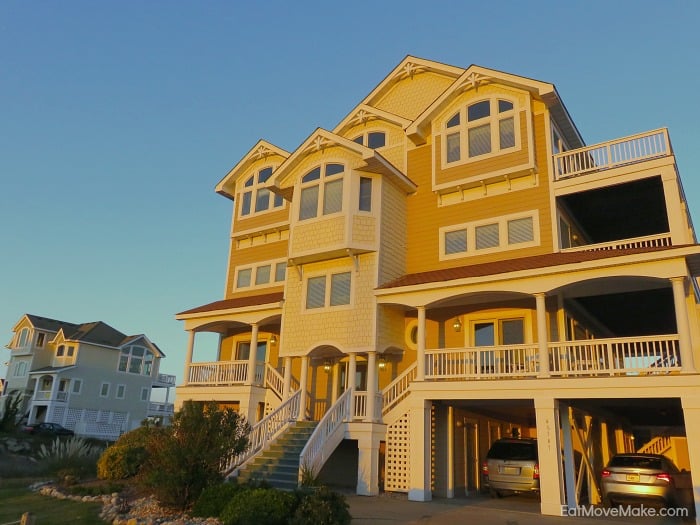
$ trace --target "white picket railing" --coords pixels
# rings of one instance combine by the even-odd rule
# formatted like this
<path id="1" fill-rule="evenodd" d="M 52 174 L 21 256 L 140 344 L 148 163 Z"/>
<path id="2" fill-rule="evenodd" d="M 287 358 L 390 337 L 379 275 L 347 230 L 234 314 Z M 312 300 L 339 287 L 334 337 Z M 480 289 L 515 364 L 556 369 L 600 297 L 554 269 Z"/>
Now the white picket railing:
<path id="1" fill-rule="evenodd" d="M 233 457 L 222 469 L 225 475 L 228 475 L 238 468 L 242 466 L 262 450 L 269 444 L 293 422 L 297 420 L 299 412 L 299 402 L 301 395 L 301 391 L 297 390 L 289 399 L 284 402 L 274 411 L 254 425 L 248 435 L 248 445 L 245 451 Z"/>
<path id="2" fill-rule="evenodd" d="M 483 377 L 536 376 L 538 372 L 537 362 L 538 352 L 538 344 L 521 344 L 519 345 L 487 346 L 464 348 L 457 348 L 433 350 L 426 350 L 426 369 L 425 376 L 426 380 L 449 379 L 458 380 Z"/>
<path id="3" fill-rule="evenodd" d="M 147 415 L 152 416 L 172 416 L 174 413 L 174 403 L 154 402 L 149 402 L 147 410 Z"/>
<path id="4" fill-rule="evenodd" d="M 658 374 L 681 370 L 678 334 L 668 335 L 582 340 L 549 343 L 550 373 L 555 376 L 568 375 L 634 375 L 642 373 Z"/>
<path id="5" fill-rule="evenodd" d="M 671 447 L 672 438 L 669 436 L 662 435 L 656 437 L 637 450 L 638 453 L 649 454 L 662 454 L 666 451 Z"/>
<path id="6" fill-rule="evenodd" d="M 265 374 L 266 386 L 270 387 L 280 399 L 283 397 L 284 383 L 284 379 L 282 375 L 273 367 L 268 363 L 266 363 L 266 376 Z"/>
<path id="7" fill-rule="evenodd" d="M 352 411 L 352 419 L 364 419 L 367 417 L 368 393 L 365 391 L 356 391 L 353 396 Z M 377 392 L 375 395 L 374 414 L 374 420 L 381 420 L 383 396 L 381 392 Z"/>
<path id="8" fill-rule="evenodd" d="M 315 474 L 317 474 L 330 455 L 344 437 L 343 424 L 350 419 L 353 396 L 353 390 L 348 388 L 328 410 L 318 424 L 301 453 L 299 462 L 300 468 L 299 475 L 301 479 L 302 470 L 309 470 Z"/>
<path id="9" fill-rule="evenodd" d="M 240 360 L 238 361 L 193 363 L 189 365 L 188 384 L 203 384 L 207 385 L 222 384 L 244 384 L 247 378 L 248 360 Z"/>
<path id="10" fill-rule="evenodd" d="M 408 395 L 408 389 L 411 383 L 416 378 L 417 364 L 414 363 L 398 376 L 388 385 L 382 390 L 382 413 L 386 414 L 390 410 Z"/>
<path id="11" fill-rule="evenodd" d="M 556 180 L 582 175 L 587 173 L 609 169 L 628 164 L 640 162 L 655 158 L 671 155 L 672 151 L 667 129 L 663 128 L 582 148 L 567 151 L 553 155 L 554 176 Z"/>
<path id="12" fill-rule="evenodd" d="M 597 251 L 625 249 L 659 247 L 666 247 L 672 245 L 670 234 L 666 233 L 664 234 L 624 239 L 609 242 L 592 244 L 578 246 L 562 249 L 562 252 Z"/>

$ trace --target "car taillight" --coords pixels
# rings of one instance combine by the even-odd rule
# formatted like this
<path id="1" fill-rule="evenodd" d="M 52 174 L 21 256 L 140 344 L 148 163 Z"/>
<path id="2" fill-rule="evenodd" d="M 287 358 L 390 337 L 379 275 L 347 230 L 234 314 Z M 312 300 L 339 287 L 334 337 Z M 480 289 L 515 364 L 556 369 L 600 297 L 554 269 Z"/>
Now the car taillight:
<path id="1" fill-rule="evenodd" d="M 657 480 L 661 480 L 670 483 L 672 480 L 670 474 L 666 473 L 660 473 L 656 475 Z"/>
<path id="2" fill-rule="evenodd" d="M 605 469 L 603 469 L 601 475 L 604 478 L 609 477 L 611 476 L 611 472 L 609 470 Z"/>
<path id="3" fill-rule="evenodd" d="M 488 463 L 485 461 L 484 461 L 481 466 L 482 474 L 488 476 L 489 472 Z"/>
<path id="4" fill-rule="evenodd" d="M 535 464 L 533 471 L 533 479 L 539 479 L 539 465 L 537 464 Z"/>

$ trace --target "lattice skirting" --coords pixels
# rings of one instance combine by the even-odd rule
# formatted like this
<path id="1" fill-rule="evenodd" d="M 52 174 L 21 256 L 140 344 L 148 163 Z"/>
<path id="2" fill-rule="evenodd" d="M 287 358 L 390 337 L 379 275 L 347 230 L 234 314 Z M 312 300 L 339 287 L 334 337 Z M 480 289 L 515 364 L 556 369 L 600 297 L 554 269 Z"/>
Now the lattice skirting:
<path id="1" fill-rule="evenodd" d="M 386 445 L 385 468 L 385 491 L 405 492 L 409 492 L 410 476 L 410 447 L 411 439 L 409 414 L 404 414 L 401 418 L 387 428 Z"/>

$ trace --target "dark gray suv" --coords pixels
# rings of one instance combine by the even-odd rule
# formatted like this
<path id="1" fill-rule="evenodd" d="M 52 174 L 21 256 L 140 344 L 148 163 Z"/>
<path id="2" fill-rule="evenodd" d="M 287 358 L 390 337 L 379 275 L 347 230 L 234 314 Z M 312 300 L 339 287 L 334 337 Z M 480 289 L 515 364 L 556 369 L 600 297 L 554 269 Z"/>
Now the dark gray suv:
<path id="1" fill-rule="evenodd" d="M 539 473 L 537 440 L 530 438 L 504 438 L 494 442 L 488 452 L 482 467 L 482 472 L 488 485 L 491 497 L 501 497 L 504 493 L 519 492 L 539 492 Z"/>

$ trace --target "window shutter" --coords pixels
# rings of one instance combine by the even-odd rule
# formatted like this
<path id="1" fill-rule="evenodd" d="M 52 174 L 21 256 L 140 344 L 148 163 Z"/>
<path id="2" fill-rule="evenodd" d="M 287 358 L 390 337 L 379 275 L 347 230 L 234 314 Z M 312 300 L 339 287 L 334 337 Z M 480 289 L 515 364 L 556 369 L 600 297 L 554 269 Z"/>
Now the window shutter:
<path id="1" fill-rule="evenodd" d="M 351 275 L 350 271 L 345 273 L 335 274 L 331 276 L 331 291 L 330 306 L 345 305 L 350 304 Z"/>
<path id="2" fill-rule="evenodd" d="M 326 277 L 322 276 L 309 278 L 307 285 L 306 309 L 320 308 L 324 306 L 325 302 L 325 289 Z"/>
<path id="3" fill-rule="evenodd" d="M 533 222 L 532 217 L 527 217 L 525 218 L 508 221 L 508 244 L 515 244 L 534 241 Z"/>
<path id="4" fill-rule="evenodd" d="M 483 249 L 497 247 L 499 246 L 499 231 L 498 224 L 488 224 L 490 225 L 479 226 L 475 228 L 476 245 L 476 249 Z"/>

